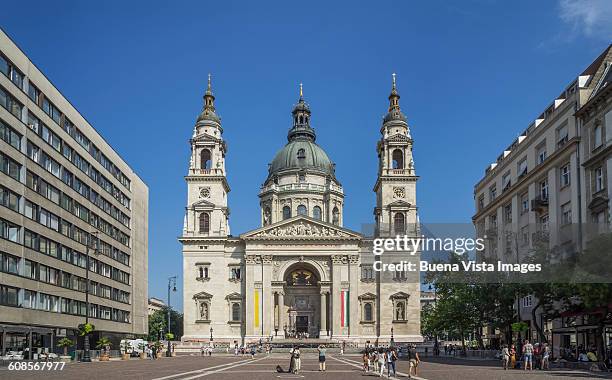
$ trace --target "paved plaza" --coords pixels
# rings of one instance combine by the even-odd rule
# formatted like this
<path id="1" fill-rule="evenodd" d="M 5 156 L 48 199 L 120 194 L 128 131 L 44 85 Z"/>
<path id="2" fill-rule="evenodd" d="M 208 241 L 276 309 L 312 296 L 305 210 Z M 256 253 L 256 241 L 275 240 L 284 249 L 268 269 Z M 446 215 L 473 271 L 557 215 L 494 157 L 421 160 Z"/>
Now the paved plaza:
<path id="1" fill-rule="evenodd" d="M 9 371 L 6 367 L 0 368 L 0 379 L 40 379 L 85 380 L 105 379 L 189 380 L 204 378 L 211 379 L 242 379 L 246 380 L 283 379 L 359 379 L 378 378 L 376 373 L 362 373 L 359 355 L 329 355 L 327 361 L 327 372 L 318 372 L 318 361 L 315 354 L 303 354 L 302 370 L 298 375 L 276 372 L 277 364 L 286 370 L 288 365 L 288 356 L 278 353 L 268 356 L 259 355 L 253 360 L 250 356 L 238 357 L 227 355 L 219 355 L 211 357 L 202 357 L 194 355 L 184 355 L 173 358 L 163 358 L 155 361 L 147 360 L 138 360 L 67 364 L 62 371 Z M 577 371 L 554 370 L 549 372 L 536 371 L 526 372 L 519 370 L 503 371 L 495 361 L 482 361 L 445 358 L 424 360 L 419 367 L 419 377 L 412 377 L 416 379 L 438 380 L 477 379 L 490 380 L 522 379 L 531 380 L 610 379 L 609 374 L 599 374 Z M 407 362 L 400 360 L 398 364 L 398 378 L 407 378 Z"/>

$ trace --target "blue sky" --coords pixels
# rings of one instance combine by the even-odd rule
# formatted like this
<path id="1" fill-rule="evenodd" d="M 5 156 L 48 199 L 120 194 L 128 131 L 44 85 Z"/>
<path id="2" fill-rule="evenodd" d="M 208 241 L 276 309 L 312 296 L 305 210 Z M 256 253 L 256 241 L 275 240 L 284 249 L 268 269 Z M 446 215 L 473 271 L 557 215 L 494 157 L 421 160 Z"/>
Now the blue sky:
<path id="1" fill-rule="evenodd" d="M 471 1 L 309 2 L 165 1 L 95 2 L 75 1 L 41 2 L 7 2 L 0 14 L 0 25 L 147 183 L 150 189 L 149 294 L 166 300 L 167 276 L 182 273 L 181 248 L 175 237 L 180 235 L 187 193 L 184 179 L 189 159 L 188 140 L 201 105 L 208 72 L 212 72 L 216 103 L 228 143 L 227 169 L 232 190 L 229 196 L 232 232 L 238 234 L 259 226 L 258 190 L 267 173 L 267 164 L 286 141 L 291 109 L 298 96 L 298 84 L 302 81 L 319 142 L 337 165 L 337 176 L 346 188 L 345 225 L 358 230 L 362 223 L 371 223 L 377 162 L 375 148 L 382 116 L 386 111 L 392 72 L 397 72 L 402 108 L 408 118 L 415 141 L 415 165 L 419 175 L 418 198 L 421 220 L 430 223 L 469 222 L 473 211 L 473 187 L 489 163 L 612 41 L 612 3 L 606 0 L 514 1 L 475 0 Z M 180 286 L 171 303 L 182 307 Z"/>

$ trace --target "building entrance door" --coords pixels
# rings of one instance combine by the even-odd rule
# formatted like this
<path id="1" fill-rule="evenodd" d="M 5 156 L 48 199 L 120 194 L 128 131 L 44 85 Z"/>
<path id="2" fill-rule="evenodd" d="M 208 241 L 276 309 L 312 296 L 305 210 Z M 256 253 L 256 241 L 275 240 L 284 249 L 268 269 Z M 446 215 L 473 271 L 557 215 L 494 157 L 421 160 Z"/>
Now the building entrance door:
<path id="1" fill-rule="evenodd" d="M 308 321 L 308 316 L 296 316 L 296 331 L 298 334 L 303 333 L 308 333 L 309 324 Z"/>

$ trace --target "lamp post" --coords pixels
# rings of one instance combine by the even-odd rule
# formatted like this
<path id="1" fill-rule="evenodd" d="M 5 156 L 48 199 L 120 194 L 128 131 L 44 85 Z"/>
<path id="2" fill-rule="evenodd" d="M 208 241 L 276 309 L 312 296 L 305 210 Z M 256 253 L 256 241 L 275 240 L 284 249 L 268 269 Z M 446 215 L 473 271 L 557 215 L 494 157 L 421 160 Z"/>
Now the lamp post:
<path id="1" fill-rule="evenodd" d="M 86 290 L 85 294 L 86 302 L 86 306 L 85 325 L 88 326 L 89 306 L 89 299 L 90 281 L 89 277 L 90 261 L 90 257 L 89 252 L 91 248 L 91 236 L 96 236 L 95 244 L 93 248 L 95 256 L 97 255 L 99 242 L 98 231 L 95 231 L 90 234 L 90 238 L 86 247 Z M 83 362 L 91 362 L 90 352 L 89 331 L 84 336 L 84 351 L 83 358 L 80 360 Z"/>
<path id="2" fill-rule="evenodd" d="M 210 331 L 210 340 L 212 343 L 213 339 L 213 329 L 211 326 Z"/>
<path id="3" fill-rule="evenodd" d="M 394 329 L 395 328 L 391 327 L 390 332 L 391 332 L 390 345 L 393 346 L 394 344 Z"/>
<path id="4" fill-rule="evenodd" d="M 171 290 L 176 292 L 176 282 L 177 276 L 173 276 L 168 278 L 168 294 L 167 317 L 168 321 L 167 330 L 167 349 L 166 356 L 171 358 L 171 346 L 170 342 L 171 324 L 171 309 L 170 302 Z"/>

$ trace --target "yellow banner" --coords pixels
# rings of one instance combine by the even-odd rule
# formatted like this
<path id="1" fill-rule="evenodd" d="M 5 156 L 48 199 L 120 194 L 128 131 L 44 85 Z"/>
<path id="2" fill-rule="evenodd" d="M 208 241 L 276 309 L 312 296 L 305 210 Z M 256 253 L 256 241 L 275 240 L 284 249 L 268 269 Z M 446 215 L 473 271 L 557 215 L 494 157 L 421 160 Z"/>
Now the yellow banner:
<path id="1" fill-rule="evenodd" d="M 259 295 L 260 297 L 259 291 L 255 291 L 254 294 L 254 327 L 256 327 L 256 328 L 260 326 L 260 304 Z"/>

